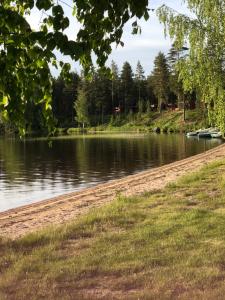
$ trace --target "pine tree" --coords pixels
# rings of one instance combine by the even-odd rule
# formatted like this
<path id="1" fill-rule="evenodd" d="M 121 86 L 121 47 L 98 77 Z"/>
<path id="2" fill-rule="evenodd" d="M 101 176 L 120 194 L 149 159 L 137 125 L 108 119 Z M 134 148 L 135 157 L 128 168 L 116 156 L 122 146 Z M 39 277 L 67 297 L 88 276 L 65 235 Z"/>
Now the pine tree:
<path id="1" fill-rule="evenodd" d="M 177 49 L 174 44 L 173 44 L 169 51 L 167 58 L 168 63 L 170 72 L 170 88 L 173 93 L 177 96 L 177 102 L 178 106 L 180 109 L 184 108 L 185 95 L 182 82 L 179 78 L 179 73 L 177 69 L 177 63 L 178 65 L 180 59 L 183 57 L 184 53 L 184 51 L 188 48 L 184 47 L 180 48 L 182 49 Z"/>
<path id="2" fill-rule="evenodd" d="M 125 114 L 126 113 L 131 109 L 133 109 L 134 103 L 133 91 L 134 85 L 133 78 L 133 74 L 131 66 L 128 62 L 124 62 L 121 74 L 121 87 L 123 90 L 124 109 Z"/>
<path id="3" fill-rule="evenodd" d="M 110 99 L 111 93 L 110 78 L 99 69 L 96 72 L 95 80 L 94 84 L 95 98 L 95 106 L 96 104 L 97 111 L 101 116 L 100 120 L 102 125 L 104 122 L 104 118 L 105 114 L 109 114 L 112 113 L 112 107 Z"/>
<path id="4" fill-rule="evenodd" d="M 119 106 L 119 95 L 120 85 L 119 70 L 117 65 L 113 60 L 111 63 L 111 72 L 112 76 L 111 83 L 111 94 L 112 106 L 112 110 L 115 106 Z"/>
<path id="5" fill-rule="evenodd" d="M 140 62 L 141 61 L 138 61 L 136 69 L 135 78 L 135 82 L 137 86 L 138 92 L 138 101 L 142 100 L 141 99 L 141 95 L 142 96 L 141 90 L 144 89 L 144 82 L 145 78 L 144 73 L 145 73 L 143 68 Z"/>
<path id="6" fill-rule="evenodd" d="M 146 87 L 147 99 L 149 100 L 150 104 L 150 105 L 154 105 L 154 107 L 157 107 L 157 99 L 154 92 L 154 83 L 153 76 L 152 74 L 148 76 L 146 82 Z"/>
<path id="7" fill-rule="evenodd" d="M 169 89 L 169 73 L 167 61 L 165 55 L 161 52 L 159 52 L 154 61 L 154 69 L 152 73 L 153 83 L 153 87 L 154 93 L 158 100 L 158 108 L 161 113 L 162 106 L 163 104 L 167 104 L 168 103 Z"/>

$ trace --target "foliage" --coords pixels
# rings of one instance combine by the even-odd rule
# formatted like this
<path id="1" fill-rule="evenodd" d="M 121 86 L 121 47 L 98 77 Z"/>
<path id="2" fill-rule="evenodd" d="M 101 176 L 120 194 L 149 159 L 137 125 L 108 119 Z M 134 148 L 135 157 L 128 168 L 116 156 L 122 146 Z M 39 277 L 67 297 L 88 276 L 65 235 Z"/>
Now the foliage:
<path id="1" fill-rule="evenodd" d="M 99 70 L 93 70 L 93 77 L 91 80 L 91 84 L 92 88 L 90 92 L 91 99 L 90 104 L 91 102 L 95 114 L 103 115 L 108 110 L 111 114 L 113 109 L 112 106 L 112 102 L 110 101 L 111 95 L 111 88 L 112 88 L 110 79 L 109 78 L 105 73 L 100 70 L 102 69 L 97 69 Z"/>
<path id="2" fill-rule="evenodd" d="M 83 90 L 81 86 L 78 90 L 77 100 L 76 101 L 74 105 L 76 113 L 76 117 L 74 118 L 78 121 L 77 122 L 82 124 L 82 125 L 84 129 L 85 125 L 89 124 L 88 106 L 88 104 L 86 94 L 84 90 Z"/>
<path id="3" fill-rule="evenodd" d="M 138 101 L 140 101 L 143 96 L 144 93 L 143 93 L 145 89 L 144 82 L 145 84 L 145 77 L 144 73 L 145 73 L 143 68 L 140 62 L 141 61 L 138 61 L 136 69 L 135 78 L 135 82 L 137 86 L 138 94 Z"/>
<path id="4" fill-rule="evenodd" d="M 169 89 L 169 73 L 167 61 L 165 56 L 161 51 L 156 57 L 154 61 L 154 68 L 152 74 L 153 82 L 153 86 L 154 92 L 158 100 L 158 108 L 161 112 L 162 106 L 162 105 L 168 103 Z"/>
<path id="5" fill-rule="evenodd" d="M 87 78 L 82 74 L 70 73 L 71 80 L 68 84 L 61 75 L 57 79 L 53 78 L 52 83 L 53 88 L 52 95 L 52 113 L 57 127 L 64 128 L 69 128 L 75 126 L 75 114 L 74 103 L 77 99 L 77 92 L 80 86 L 87 96 L 89 125 L 98 126 L 101 124 L 108 124 L 112 118 L 112 124 L 122 124 L 126 123 L 126 116 L 131 111 L 135 114 L 140 111 L 137 76 L 131 78 L 131 83 L 129 93 L 130 101 L 126 102 L 130 110 L 124 113 L 125 102 L 124 83 L 127 81 L 120 77 L 123 75 L 116 64 L 112 61 L 111 72 L 113 76 L 109 77 L 100 69 L 92 68 L 92 78 Z M 153 92 L 154 88 L 154 79 L 152 75 L 146 78 L 143 76 L 140 82 L 141 88 L 141 108 L 142 113 L 147 112 L 148 114 L 157 107 L 158 102 Z M 37 106 L 31 101 L 26 105 L 25 114 L 26 124 L 32 124 L 27 130 L 37 131 L 46 130 L 44 119 L 42 112 L 41 105 Z M 171 79 L 169 83 L 170 92 L 168 96 L 169 103 L 177 104 L 178 98 L 171 92 L 172 86 Z M 190 95 L 188 103 L 192 103 L 191 108 L 194 108 L 195 96 Z M 169 72 L 171 77 L 172 72 Z M 150 105 L 155 105 L 155 108 Z M 130 71 L 132 72 L 131 66 Z"/>
<path id="6" fill-rule="evenodd" d="M 144 105 L 143 100 L 140 99 L 138 102 L 138 113 L 141 114 L 144 112 Z"/>
<path id="7" fill-rule="evenodd" d="M 183 80 L 179 79 L 179 72 L 177 69 L 177 63 L 178 65 L 180 59 L 183 59 L 183 49 L 181 49 L 177 50 L 173 44 L 171 48 L 169 51 L 167 58 L 170 73 L 169 80 L 170 80 L 169 83 L 171 91 L 172 91 L 176 94 L 177 98 L 178 106 L 180 108 L 184 108 L 184 104 L 185 94 L 182 81 Z"/>
<path id="8" fill-rule="evenodd" d="M 133 74 L 132 68 L 128 61 L 123 64 L 123 65 L 121 73 L 121 86 L 123 94 L 123 109 L 125 113 L 133 109 L 134 104 L 133 91 L 134 87 Z"/>
<path id="9" fill-rule="evenodd" d="M 224 51 L 225 45 L 225 4 L 224 0 L 212 1 L 204 0 L 200 1 L 196 0 L 186 0 L 187 5 L 192 14 L 191 16 L 179 14 L 166 6 L 162 6 L 158 11 L 159 18 L 165 25 L 166 31 L 174 41 L 177 50 L 187 43 L 190 49 L 187 57 L 181 60 L 178 65 L 180 74 L 185 90 L 190 91 L 197 90 L 202 102 L 206 103 L 209 115 L 210 122 L 220 127 L 221 131 L 225 131 L 225 106 L 224 69 L 225 63 Z"/>
<path id="10" fill-rule="evenodd" d="M 149 114 L 150 114 L 151 110 L 151 107 L 149 99 L 146 103 L 146 113 Z"/>
<path id="11" fill-rule="evenodd" d="M 53 80 L 52 104 L 52 109 L 54 118 L 57 120 L 57 127 L 61 126 L 62 127 L 66 127 L 74 125 L 74 102 L 77 98 L 77 90 L 80 83 L 80 76 L 76 73 L 70 73 L 71 81 L 68 83 L 60 76 L 56 79 Z"/>
<path id="12" fill-rule="evenodd" d="M 1 72 L 0 81 L 0 105 L 1 115 L 4 120 L 11 120 L 20 130 L 21 135 L 25 133 L 26 122 L 24 116 L 26 105 L 31 101 L 42 106 L 43 115 L 50 131 L 54 126 L 51 111 L 52 80 L 50 72 L 50 66 L 61 67 L 62 69 L 61 73 L 67 77 L 70 66 L 62 62 L 57 63 L 54 50 L 58 50 L 64 55 L 68 55 L 74 60 L 79 60 L 86 70 L 91 64 L 91 55 L 93 51 L 97 56 L 97 62 L 99 66 L 103 66 L 111 50 L 111 43 L 122 44 L 121 39 L 124 24 L 133 16 L 148 19 L 148 0 L 142 0 L 137 3 L 135 0 L 118 2 L 112 0 L 108 1 L 91 0 L 74 2 L 74 14 L 77 19 L 82 25 L 77 35 L 76 40 L 71 40 L 64 34 L 64 30 L 69 27 L 69 19 L 65 17 L 63 7 L 56 2 L 49 0 L 17 0 L 13 1 L 9 0 L 5 0 L 1 2 L 0 11 L 1 20 L 0 29 L 0 68 Z M 25 16 L 34 8 L 41 10 L 44 17 L 43 22 L 39 30 L 33 31 Z M 133 24 L 133 33 L 137 32 L 138 25 L 136 21 Z"/>
<path id="13" fill-rule="evenodd" d="M 119 101 L 120 87 L 120 83 L 119 70 L 117 64 L 113 61 L 112 60 L 111 67 L 111 72 L 112 76 L 111 81 L 111 94 L 112 106 L 112 110 L 113 110 L 115 106 L 119 106 Z"/>

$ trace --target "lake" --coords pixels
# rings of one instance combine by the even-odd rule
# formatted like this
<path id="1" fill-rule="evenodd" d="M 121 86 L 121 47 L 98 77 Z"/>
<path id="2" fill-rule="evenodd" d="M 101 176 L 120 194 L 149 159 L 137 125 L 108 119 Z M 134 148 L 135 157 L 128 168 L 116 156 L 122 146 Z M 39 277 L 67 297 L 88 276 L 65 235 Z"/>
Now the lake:
<path id="1" fill-rule="evenodd" d="M 178 134 L 150 134 L 146 135 L 140 134 L 104 134 L 100 135 L 85 135 L 69 136 L 54 138 L 49 146 L 49 141 L 43 138 L 27 139 L 23 141 L 15 138 L 6 138 L 0 137 L 0 211 L 2 211 L 41 200 L 53 197 L 67 192 L 76 191 L 113 179 L 120 178 L 127 175 L 136 173 L 146 169 L 157 167 L 190 156 L 203 152 L 222 143 L 222 141 L 217 139 L 204 139 L 188 138 L 184 135 Z"/>

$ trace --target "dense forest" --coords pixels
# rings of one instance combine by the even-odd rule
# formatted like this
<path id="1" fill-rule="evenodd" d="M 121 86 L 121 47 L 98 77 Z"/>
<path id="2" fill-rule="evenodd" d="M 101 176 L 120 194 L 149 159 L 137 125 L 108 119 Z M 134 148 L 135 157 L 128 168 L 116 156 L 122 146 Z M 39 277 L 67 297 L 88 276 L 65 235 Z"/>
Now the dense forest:
<path id="1" fill-rule="evenodd" d="M 145 76 L 145 72 L 139 60 L 134 71 L 128 61 L 124 62 L 121 71 L 113 60 L 111 63 L 111 75 L 107 74 L 100 69 L 93 69 L 91 78 L 86 78 L 81 71 L 81 74 L 71 73 L 69 82 L 65 81 L 62 76 L 53 79 L 52 100 L 52 112 L 56 127 L 61 127 L 94 126 L 107 123 L 113 118 L 119 115 L 121 120 L 131 114 L 149 113 L 152 111 L 160 111 L 170 109 L 184 109 L 193 109 L 196 105 L 196 93 L 185 93 L 178 75 L 176 68 L 177 61 L 182 59 L 188 49 L 183 49 L 178 52 L 173 46 L 167 55 L 159 52 L 154 61 L 154 67 L 150 75 Z M 42 111 L 42 106 L 29 101 L 26 110 L 25 117 L 27 124 L 33 124 L 27 129 L 36 131 L 45 130 L 45 123 Z"/>
<path id="2" fill-rule="evenodd" d="M 158 110 L 160 112 L 165 109 L 186 108 L 193 109 L 196 104 L 196 93 L 189 94 L 184 92 L 182 85 L 178 78 L 178 74 L 175 67 L 178 59 L 182 59 L 181 54 L 172 47 L 167 56 L 160 52 L 155 58 L 153 71 L 146 77 L 145 72 L 139 60 L 134 71 L 128 61 L 124 62 L 121 71 L 113 60 L 111 64 L 111 76 L 109 76 L 99 69 L 93 69 L 91 78 L 87 79 L 83 74 L 71 73 L 71 79 L 69 83 L 66 83 L 61 76 L 53 79 L 52 106 L 52 111 L 57 127 L 87 126 L 86 125 L 94 126 L 108 122 L 114 116 L 119 115 L 123 118 L 129 114 L 139 113 L 140 114 Z M 32 122 L 33 129 L 42 129 L 44 125 L 42 118 L 41 108 L 31 104 L 27 109 L 27 119 Z"/>

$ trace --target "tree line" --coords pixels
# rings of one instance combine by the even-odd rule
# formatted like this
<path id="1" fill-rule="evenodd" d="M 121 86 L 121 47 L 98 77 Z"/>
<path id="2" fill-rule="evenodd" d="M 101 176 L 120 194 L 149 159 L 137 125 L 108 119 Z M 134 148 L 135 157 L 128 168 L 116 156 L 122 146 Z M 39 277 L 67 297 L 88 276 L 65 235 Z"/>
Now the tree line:
<path id="1" fill-rule="evenodd" d="M 182 51 L 178 51 L 172 46 L 167 56 L 160 51 L 155 58 L 153 71 L 147 77 L 139 60 L 134 72 L 129 62 L 124 62 L 121 71 L 113 60 L 110 67 L 111 71 L 111 77 L 100 69 L 92 69 L 92 74 L 91 78 L 85 77 L 83 73 L 71 73 L 69 84 L 60 76 L 57 78 L 53 78 L 52 103 L 52 113 L 57 127 L 70 127 L 80 125 L 84 126 L 89 125 L 94 126 L 108 122 L 112 116 L 118 115 L 122 118 L 130 114 L 141 113 L 149 113 L 156 110 L 160 112 L 164 109 L 187 108 L 194 108 L 196 104 L 196 93 L 189 94 L 184 92 L 182 84 L 179 80 L 176 65 L 183 55 Z M 27 123 L 32 123 L 32 130 L 43 129 L 45 125 L 42 114 L 41 108 L 29 102 L 26 112 Z"/>

